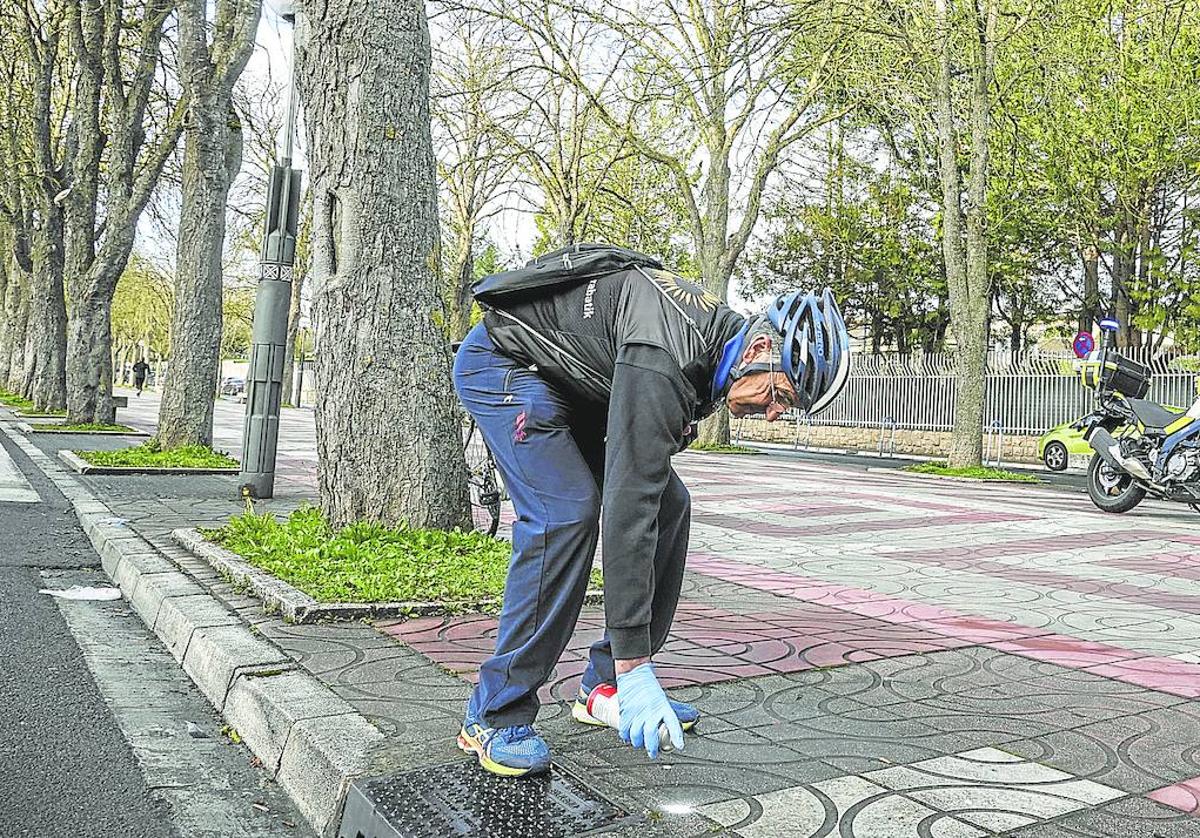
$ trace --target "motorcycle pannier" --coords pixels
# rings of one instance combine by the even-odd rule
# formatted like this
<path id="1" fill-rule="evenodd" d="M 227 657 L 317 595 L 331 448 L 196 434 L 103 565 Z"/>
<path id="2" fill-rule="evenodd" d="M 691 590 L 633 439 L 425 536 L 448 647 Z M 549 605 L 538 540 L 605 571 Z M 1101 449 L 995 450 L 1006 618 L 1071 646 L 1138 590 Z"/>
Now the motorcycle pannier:
<path id="1" fill-rule="evenodd" d="M 524 267 L 486 276 L 475 283 L 472 289 L 475 299 L 485 306 L 503 308 L 506 303 L 512 303 L 543 289 L 563 285 L 574 285 L 596 277 L 625 270 L 637 266 L 659 269 L 663 266 L 658 259 L 627 249 L 610 245 L 581 243 L 556 250 L 531 260 Z"/>
<path id="2" fill-rule="evenodd" d="M 1088 363 L 1083 370 L 1084 383 L 1095 389 L 1118 392 L 1129 398 L 1139 399 L 1145 396 L 1150 386 L 1151 372 L 1148 366 L 1124 357 L 1113 351 L 1104 351 L 1097 361 Z"/>

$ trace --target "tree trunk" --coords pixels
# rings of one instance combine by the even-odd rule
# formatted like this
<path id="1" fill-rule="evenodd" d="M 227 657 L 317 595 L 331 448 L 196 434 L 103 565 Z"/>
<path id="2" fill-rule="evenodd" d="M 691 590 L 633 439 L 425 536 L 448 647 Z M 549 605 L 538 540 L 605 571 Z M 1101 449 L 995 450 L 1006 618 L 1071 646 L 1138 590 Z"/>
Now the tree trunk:
<path id="1" fill-rule="evenodd" d="M 703 285 L 723 302 L 728 301 L 728 290 L 732 265 L 726 270 L 726 259 L 729 213 L 730 172 L 728 151 L 720 144 L 714 147 L 710 144 L 709 152 L 711 157 L 708 176 L 702 189 L 702 199 L 704 207 L 704 229 L 693 236 L 699 246 L 697 254 Z M 697 441 L 704 444 L 728 445 L 730 440 L 730 417 L 723 405 L 699 425 Z"/>
<path id="2" fill-rule="evenodd" d="M 1099 316 L 1100 297 L 1099 292 L 1099 252 L 1094 244 L 1089 244 L 1084 247 L 1081 255 L 1083 270 L 1082 306 L 1078 324 L 1078 332 L 1090 332 Z"/>
<path id="3" fill-rule="evenodd" d="M 295 350 L 298 332 L 303 285 L 306 273 L 304 270 L 295 270 L 293 277 L 289 310 L 286 342 L 284 348 L 283 379 L 281 387 L 281 403 L 295 406 L 299 406 L 293 399 L 294 380 L 295 376 L 294 363 Z"/>
<path id="4" fill-rule="evenodd" d="M 185 147 L 182 177 L 182 200 L 177 251 L 175 300 L 171 331 L 169 371 L 162 395 L 157 440 L 165 448 L 196 444 L 211 446 L 214 402 L 219 384 L 222 323 L 222 257 L 225 235 L 225 209 L 230 186 L 241 165 L 242 131 L 231 111 L 229 96 L 211 96 L 193 106 L 185 133 Z"/>
<path id="5" fill-rule="evenodd" d="M 10 277 L 4 308 L 8 324 L 7 369 L 4 378 L 0 379 L 0 388 L 18 394 L 23 388 L 23 379 L 25 352 L 29 314 L 29 277 L 22 271 L 16 268 Z"/>
<path id="6" fill-rule="evenodd" d="M 66 316 L 63 277 L 62 213 L 60 209 L 41 221 L 35 236 L 34 280 L 30 300 L 31 328 L 27 333 L 25 366 L 26 370 L 25 395 L 33 401 L 38 409 L 60 410 L 66 407 Z"/>
<path id="7" fill-rule="evenodd" d="M 16 269 L 8 255 L 11 251 L 5 228 L 0 227 L 0 390 L 4 390 L 4 385 L 8 378 L 9 368 L 11 360 L 11 344 L 13 333 L 13 325 L 7 302 L 8 301 L 10 284 L 16 286 Z"/>
<path id="8" fill-rule="evenodd" d="M 68 423 L 113 423 L 115 416 L 111 390 L 112 374 L 110 300 L 103 295 L 75 300 L 68 321 L 67 350 L 67 395 Z"/>
<path id="9" fill-rule="evenodd" d="M 711 416 L 701 421 L 698 429 L 697 442 L 708 445 L 728 445 L 730 440 L 730 414 L 722 403 Z"/>
<path id="10" fill-rule="evenodd" d="M 1136 278 L 1135 289 L 1143 296 L 1153 287 L 1151 278 L 1152 266 L 1155 250 L 1153 239 L 1151 213 L 1148 200 L 1142 207 L 1137 225 Z M 1131 314 L 1129 345 L 1139 347 L 1145 343 L 1143 331 L 1136 322 L 1136 304 Z"/>
<path id="11" fill-rule="evenodd" d="M 989 93 L 992 78 L 995 5 L 985 2 L 975 12 L 974 29 L 978 39 L 972 61 L 972 84 L 969 104 L 971 153 L 967 209 L 964 219 L 961 172 L 958 160 L 958 137 L 954 122 L 952 51 L 947 0 L 934 0 L 938 42 L 938 68 L 933 100 L 938 143 L 938 164 L 943 203 L 942 246 L 950 299 L 951 327 L 957 341 L 958 379 L 949 464 L 957 468 L 978 466 L 982 459 L 983 416 L 986 388 L 986 361 L 990 291 L 987 270 L 986 198 L 988 182 L 988 155 L 987 136 L 990 118 Z"/>
<path id="12" fill-rule="evenodd" d="M 75 140 L 70 161 L 70 189 L 64 200 L 64 282 L 68 303 L 65 362 L 67 422 L 81 424 L 96 422 L 113 423 L 113 410 L 109 380 L 111 372 L 109 306 L 91 287 L 89 269 L 95 260 L 100 176 L 105 140 L 101 126 L 101 108 L 104 68 L 92 51 L 96 45 L 86 41 L 106 37 L 102 25 L 92 29 L 93 15 L 83 15 L 83 24 L 69 40 L 80 61 L 75 74 L 72 130 Z"/>
<path id="13" fill-rule="evenodd" d="M 468 240 L 457 258 L 452 279 L 451 299 L 448 312 L 449 326 L 449 335 L 452 341 L 461 341 L 470 329 L 470 322 L 473 304 L 471 289 L 474 279 L 473 246 Z"/>
<path id="14" fill-rule="evenodd" d="M 424 5 L 420 0 L 305 0 L 299 44 L 299 86 L 304 101 L 315 205 L 313 238 L 314 306 L 319 352 L 316 358 L 318 480 L 322 510 L 334 527 L 365 519 L 443 529 L 470 525 L 459 415 L 450 380 L 450 358 L 446 338 L 433 316 L 441 307 L 434 263 L 438 239 L 435 168 L 430 131 L 429 99 L 430 44 Z"/>

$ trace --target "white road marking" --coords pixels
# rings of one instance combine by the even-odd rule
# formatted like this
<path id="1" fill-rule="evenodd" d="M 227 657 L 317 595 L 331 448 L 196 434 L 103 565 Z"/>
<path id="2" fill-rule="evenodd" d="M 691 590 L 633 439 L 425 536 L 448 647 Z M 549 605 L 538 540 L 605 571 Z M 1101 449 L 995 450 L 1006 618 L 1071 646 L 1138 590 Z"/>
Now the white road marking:
<path id="1" fill-rule="evenodd" d="M 24 476 L 3 447 L 0 447 L 0 502 L 29 503 L 35 503 L 40 501 L 39 495 L 32 488 Z"/>

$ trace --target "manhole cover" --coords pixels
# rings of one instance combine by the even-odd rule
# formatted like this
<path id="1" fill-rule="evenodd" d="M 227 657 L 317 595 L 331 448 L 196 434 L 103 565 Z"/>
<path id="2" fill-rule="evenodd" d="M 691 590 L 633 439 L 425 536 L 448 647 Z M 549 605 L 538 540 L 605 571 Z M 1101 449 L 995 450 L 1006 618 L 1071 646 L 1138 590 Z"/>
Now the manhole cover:
<path id="1" fill-rule="evenodd" d="M 474 762 L 462 762 L 416 770 L 395 776 L 355 781 L 349 789 L 338 838 L 446 838 L 450 836 L 476 836 L 494 838 L 566 838 L 606 827 L 628 818 L 628 814 L 556 765 L 549 774 L 517 779 L 501 778 L 483 771 Z"/>

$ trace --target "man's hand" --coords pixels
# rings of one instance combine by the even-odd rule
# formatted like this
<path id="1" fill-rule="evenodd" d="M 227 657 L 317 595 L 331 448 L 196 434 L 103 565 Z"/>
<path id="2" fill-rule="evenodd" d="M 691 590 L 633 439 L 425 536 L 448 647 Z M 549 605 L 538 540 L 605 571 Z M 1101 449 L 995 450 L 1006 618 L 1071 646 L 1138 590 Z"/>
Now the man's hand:
<path id="1" fill-rule="evenodd" d="M 684 746 L 684 737 L 682 727 L 663 690 L 657 680 L 653 666 L 646 658 L 643 662 L 622 673 L 620 664 L 632 661 L 618 661 L 617 676 L 617 694 L 620 713 L 620 735 L 623 740 L 638 748 L 644 747 L 652 759 L 658 758 L 660 747 L 659 727 L 665 725 L 675 749 L 682 750 Z"/>

